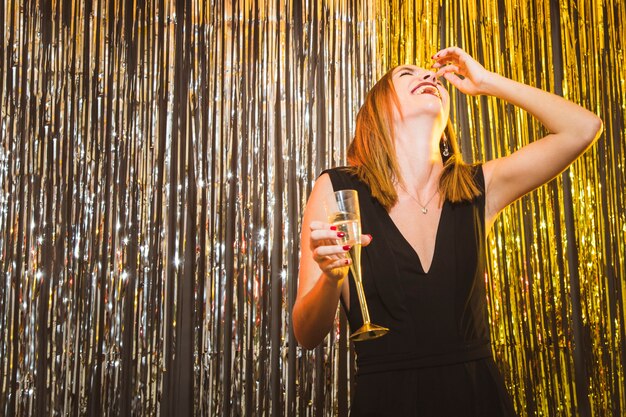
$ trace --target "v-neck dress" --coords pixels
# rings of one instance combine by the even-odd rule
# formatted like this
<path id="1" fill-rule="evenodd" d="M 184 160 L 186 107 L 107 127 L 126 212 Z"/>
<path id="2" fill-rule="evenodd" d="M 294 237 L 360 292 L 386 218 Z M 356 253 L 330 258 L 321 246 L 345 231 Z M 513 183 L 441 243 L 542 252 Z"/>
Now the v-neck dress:
<path id="1" fill-rule="evenodd" d="M 362 269 L 364 290 L 372 322 L 391 329 L 386 335 L 378 339 L 354 343 L 357 359 L 356 385 L 351 404 L 351 417 L 372 416 L 481 416 L 516 416 L 513 404 L 492 356 L 486 302 L 484 194 L 471 202 L 455 203 L 444 201 L 437 231 L 433 258 L 428 272 L 424 271 L 417 253 L 402 234 L 385 209 L 372 195 L 368 186 L 342 167 L 323 171 L 329 175 L 335 191 L 345 189 L 357 189 L 359 196 L 362 231 L 373 236 L 372 243 L 362 249 Z M 351 307 L 347 314 L 351 331 L 360 328 L 363 322 L 353 278 L 349 278 Z M 484 191 L 482 166 L 476 166 L 473 171 L 476 184 Z"/>

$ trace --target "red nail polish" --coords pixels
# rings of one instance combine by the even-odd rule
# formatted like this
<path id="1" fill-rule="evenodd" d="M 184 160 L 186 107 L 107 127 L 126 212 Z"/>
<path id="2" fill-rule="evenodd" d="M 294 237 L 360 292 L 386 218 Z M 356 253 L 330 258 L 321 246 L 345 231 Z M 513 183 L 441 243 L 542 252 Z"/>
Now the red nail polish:
<path id="1" fill-rule="evenodd" d="M 344 245 L 343 248 L 344 249 L 342 250 L 349 251 L 351 247 L 348 245 Z"/>
<path id="2" fill-rule="evenodd" d="M 368 234 L 367 235 L 369 238 L 371 242 L 373 239 L 372 235 Z"/>
<path id="3" fill-rule="evenodd" d="M 349 263 L 349 259 L 346 259 L 344 263 L 346 264 L 344 265 L 348 265 Z"/>
<path id="4" fill-rule="evenodd" d="M 341 238 L 345 237 L 345 233 L 343 232 L 338 232 L 337 235 L 340 239 Z"/>
<path id="5" fill-rule="evenodd" d="M 333 231 L 337 230 L 337 227 L 333 225 L 334 226 L 330 226 L 330 230 L 334 230 Z"/>

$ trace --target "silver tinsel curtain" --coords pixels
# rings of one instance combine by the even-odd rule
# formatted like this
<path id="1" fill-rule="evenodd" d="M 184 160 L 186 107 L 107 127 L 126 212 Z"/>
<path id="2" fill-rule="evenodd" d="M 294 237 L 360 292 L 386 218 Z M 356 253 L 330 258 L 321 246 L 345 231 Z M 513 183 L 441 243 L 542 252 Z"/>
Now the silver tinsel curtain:
<path id="1" fill-rule="evenodd" d="M 347 416 L 354 364 L 343 315 L 338 314 L 336 330 L 312 353 L 298 348 L 289 323 L 296 292 L 300 220 L 312 183 L 323 168 L 345 164 L 345 150 L 354 130 L 355 115 L 370 85 L 392 65 L 408 62 L 423 65 L 440 46 L 461 45 L 492 70 L 563 95 L 598 113 L 605 120 L 605 133 L 599 143 L 561 177 L 516 203 L 502 214 L 490 236 L 488 286 L 494 351 L 521 415 L 616 416 L 626 411 L 625 278 L 626 212 L 624 208 L 625 152 L 624 3 L 607 0 L 468 1 L 273 0 L 198 1 L 134 0 L 7 0 L 0 4 L 0 272 L 0 416 L 60 415 Z M 453 116 L 467 161 L 503 156 L 546 133 L 525 114 L 493 99 L 454 96 Z"/>

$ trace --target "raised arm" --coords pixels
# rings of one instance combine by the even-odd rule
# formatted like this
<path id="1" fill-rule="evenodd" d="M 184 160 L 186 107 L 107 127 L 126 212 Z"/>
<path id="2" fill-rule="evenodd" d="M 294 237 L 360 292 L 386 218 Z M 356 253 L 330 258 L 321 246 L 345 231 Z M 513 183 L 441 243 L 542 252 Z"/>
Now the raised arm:
<path id="1" fill-rule="evenodd" d="M 456 47 L 442 49 L 434 56 L 435 68 L 439 68 L 436 76 L 443 76 L 453 85 L 465 94 L 476 95 L 483 94 L 497 97 L 523 109 L 540 121 L 551 133 L 507 156 L 486 162 L 483 167 L 486 186 L 486 214 L 487 224 L 491 224 L 496 215 L 505 207 L 527 193 L 551 180 L 565 169 L 597 140 L 602 130 L 602 120 L 591 112 L 561 97 L 509 79 L 488 71 L 464 51 Z"/>
<path id="2" fill-rule="evenodd" d="M 343 290 L 345 302 L 349 304 L 347 278 L 350 262 L 347 256 L 348 248 L 336 243 L 340 237 L 336 229 L 331 228 L 331 225 L 321 220 L 326 219 L 326 214 L 323 203 L 325 197 L 333 193 L 333 188 L 328 174 L 323 174 L 316 182 L 306 206 L 303 219 L 300 245 L 301 249 L 297 296 L 292 315 L 293 327 L 296 338 L 303 347 L 312 349 L 322 342 L 332 327 L 338 306 L 340 296 Z M 372 239 L 368 236 L 363 236 L 361 240 L 363 245 L 367 245 Z"/>

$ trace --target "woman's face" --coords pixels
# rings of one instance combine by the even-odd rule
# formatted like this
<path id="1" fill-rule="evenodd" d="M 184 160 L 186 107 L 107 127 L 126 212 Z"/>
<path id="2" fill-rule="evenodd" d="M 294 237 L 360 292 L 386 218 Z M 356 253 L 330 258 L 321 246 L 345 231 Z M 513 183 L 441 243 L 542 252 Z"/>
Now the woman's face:
<path id="1" fill-rule="evenodd" d="M 444 125 L 448 118 L 449 112 L 449 95 L 447 91 L 439 81 L 434 77 L 434 72 L 412 65 L 404 65 L 395 68 L 392 73 L 392 80 L 399 102 L 403 120 L 407 120 L 416 116 L 421 117 L 428 114 L 441 117 Z"/>

